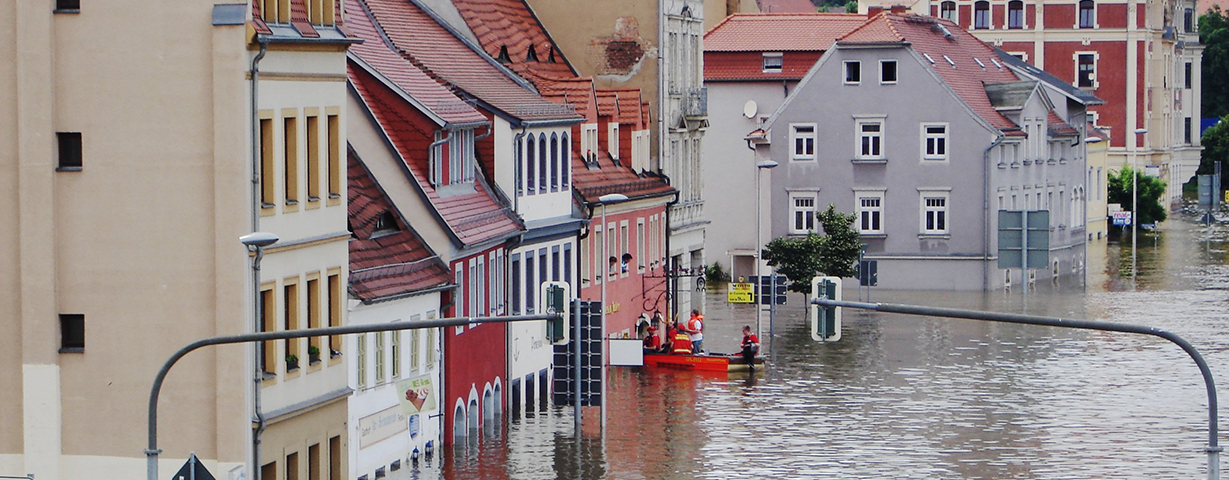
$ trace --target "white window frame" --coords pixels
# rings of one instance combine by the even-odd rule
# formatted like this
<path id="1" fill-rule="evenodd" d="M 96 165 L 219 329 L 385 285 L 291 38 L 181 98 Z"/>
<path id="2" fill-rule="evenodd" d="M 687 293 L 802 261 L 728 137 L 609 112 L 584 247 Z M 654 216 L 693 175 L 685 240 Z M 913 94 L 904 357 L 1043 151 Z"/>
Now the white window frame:
<path id="1" fill-rule="evenodd" d="M 608 150 L 613 158 L 620 160 L 626 160 L 620 158 L 619 152 L 620 150 L 619 136 L 620 128 L 617 121 L 612 121 L 608 123 Z"/>
<path id="2" fill-rule="evenodd" d="M 943 122 L 935 122 L 933 123 L 923 123 L 920 125 L 921 145 L 921 156 L 923 160 L 932 161 L 948 161 L 951 148 L 950 124 Z M 931 141 L 936 140 L 936 145 L 942 145 L 942 153 L 931 153 Z M 940 135 L 933 134 L 928 130 L 931 128 L 939 128 L 943 128 L 943 133 Z"/>
<path id="3" fill-rule="evenodd" d="M 843 85 L 857 85 L 861 84 L 862 75 L 861 68 L 861 61 L 857 60 L 847 60 L 843 61 L 842 78 Z M 858 72 L 858 78 L 855 82 L 849 79 L 850 75 L 850 65 L 856 65 Z"/>
<path id="4" fill-rule="evenodd" d="M 816 159 L 815 150 L 815 146 L 817 139 L 817 132 L 818 128 L 816 123 L 796 123 L 790 125 L 790 161 L 813 161 Z M 809 155 L 799 153 L 797 149 L 797 141 L 800 139 L 805 140 L 809 137 L 811 150 Z M 811 128 L 810 135 L 800 134 L 799 128 Z"/>
<path id="5" fill-rule="evenodd" d="M 898 83 L 900 73 L 898 60 L 892 59 L 882 59 L 878 61 L 879 67 L 879 83 L 882 85 L 894 85 Z M 891 80 L 885 80 L 884 75 L 884 65 L 890 63 L 896 66 L 895 74 L 897 79 Z"/>
<path id="6" fill-rule="evenodd" d="M 645 228 L 645 218 L 639 217 L 636 223 L 636 250 L 633 261 L 637 263 L 637 272 L 643 274 L 645 271 L 648 260 L 648 237 Z"/>
<path id="7" fill-rule="evenodd" d="M 867 160 L 881 160 L 886 158 L 885 150 L 886 128 L 886 117 L 882 116 L 855 117 L 855 158 Z M 870 125 L 879 125 L 879 132 L 870 136 L 878 138 L 878 152 L 870 154 L 863 154 L 862 146 L 863 140 L 863 128 Z"/>
<path id="8" fill-rule="evenodd" d="M 940 1 L 938 8 L 938 18 L 946 18 L 954 23 L 959 24 L 959 9 L 957 3 L 954 1 L 950 1 L 952 8 L 952 14 L 950 18 L 944 17 L 943 14 L 943 4 L 948 2 Z"/>
<path id="9" fill-rule="evenodd" d="M 1079 88 L 1090 88 L 1094 90 L 1099 89 L 1099 52 L 1095 51 L 1077 51 L 1072 53 L 1072 58 L 1075 75 L 1073 85 Z M 1091 87 L 1086 87 L 1080 86 L 1080 57 L 1083 55 L 1091 55 L 1093 59 L 1092 66 L 1092 83 Z"/>
<path id="10" fill-rule="evenodd" d="M 941 235 L 950 235 L 951 229 L 951 218 L 950 189 L 929 189 L 919 188 L 919 231 L 922 236 Z M 936 217 L 941 217 L 942 228 L 928 228 L 928 218 L 931 212 L 935 212 Z M 932 206 L 928 200 L 941 200 L 942 206 Z"/>
<path id="11" fill-rule="evenodd" d="M 764 52 L 762 55 L 762 73 L 781 73 L 783 70 L 783 52 Z M 769 59 L 776 59 L 775 66 L 770 66 Z"/>
<path id="12" fill-rule="evenodd" d="M 862 235 L 882 235 L 886 233 L 884 227 L 884 218 L 885 208 L 884 204 L 885 190 L 881 189 L 875 190 L 869 190 L 861 189 L 855 191 L 855 227 Z M 863 228 L 863 219 L 864 215 L 868 215 L 873 218 L 877 216 L 878 224 L 878 228 Z M 867 207 L 862 200 L 878 200 L 877 205 Z"/>
<path id="13" fill-rule="evenodd" d="M 803 235 L 810 233 L 816 232 L 816 218 L 817 192 L 813 191 L 805 192 L 791 192 L 789 195 L 789 215 L 788 222 L 790 234 Z M 798 228 L 798 213 L 805 212 L 810 215 L 803 220 L 803 228 Z M 798 206 L 798 200 L 811 200 L 811 206 Z"/>
<path id="14" fill-rule="evenodd" d="M 1087 30 L 1100 28 L 1099 23 L 1098 7 L 1095 0 L 1092 3 L 1092 21 L 1091 26 L 1083 27 L 1080 21 L 1081 20 L 1080 1 L 1076 0 L 1076 11 L 1075 20 L 1072 28 L 1075 30 Z"/>

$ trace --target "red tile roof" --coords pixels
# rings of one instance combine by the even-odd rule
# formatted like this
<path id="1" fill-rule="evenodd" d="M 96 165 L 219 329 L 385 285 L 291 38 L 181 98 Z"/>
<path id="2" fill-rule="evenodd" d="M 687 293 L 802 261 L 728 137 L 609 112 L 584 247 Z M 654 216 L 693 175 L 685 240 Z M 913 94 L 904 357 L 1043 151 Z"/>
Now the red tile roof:
<path id="1" fill-rule="evenodd" d="M 418 236 L 394 207 L 358 157 L 351 150 L 348 161 L 348 200 L 349 224 L 354 236 L 349 242 L 350 292 L 365 302 L 422 291 L 449 284 L 451 277 L 449 270 L 443 262 Z M 393 233 L 373 236 L 376 220 L 387 211 L 395 218 L 398 230 Z"/>
<path id="2" fill-rule="evenodd" d="M 595 91 L 597 101 L 598 113 L 601 116 L 615 117 L 619 112 L 618 98 L 616 93 L 600 90 Z"/>
<path id="3" fill-rule="evenodd" d="M 458 241 L 464 245 L 471 245 L 510 235 L 523 230 L 523 226 L 507 205 L 501 204 L 479 175 L 475 179 L 473 192 L 442 196 L 429 181 L 429 168 L 424 144 L 433 132 L 420 131 L 414 115 L 423 115 L 408 104 L 398 95 L 368 74 L 358 70 L 351 64 L 349 75 L 352 84 L 401 158 L 407 165 L 420 190 Z"/>
<path id="4" fill-rule="evenodd" d="M 632 199 L 672 195 L 676 191 L 661 178 L 647 174 L 642 176 L 634 173 L 626 163 L 616 166 L 607 152 L 599 151 L 596 166 L 591 167 L 578 155 L 573 156 L 573 188 L 583 201 L 596 203 L 603 194 L 620 193 Z"/>
<path id="5" fill-rule="evenodd" d="M 823 51 L 798 51 L 796 52 L 783 52 L 781 72 L 764 72 L 763 67 L 763 57 L 761 52 L 705 52 L 704 57 L 704 73 L 706 81 L 761 81 L 801 80 L 822 55 Z"/>
<path id="6" fill-rule="evenodd" d="M 1047 119 L 1047 127 L 1051 136 L 1078 136 L 1079 132 L 1071 125 L 1059 117 L 1054 111 L 1049 111 Z"/>
<path id="7" fill-rule="evenodd" d="M 733 14 L 708 31 L 704 37 L 704 52 L 727 51 L 826 51 L 838 38 L 867 21 L 866 16 L 857 14 L 810 13 L 806 14 Z"/>
<path id="8" fill-rule="evenodd" d="M 991 125 L 1009 135 L 1022 135 L 1019 126 L 999 112 L 993 107 L 985 91 L 985 83 L 1014 82 L 1020 80 L 1009 68 L 996 66 L 997 56 L 992 48 L 950 21 L 932 17 L 884 12 L 872 18 L 863 25 L 838 40 L 838 45 L 880 44 L 905 42 L 919 54 L 930 58 L 930 66 L 947 85 L 975 112 Z"/>
<path id="9" fill-rule="evenodd" d="M 593 80 L 587 76 L 569 79 L 551 80 L 539 80 L 536 85 L 543 98 L 558 103 L 571 105 L 576 113 L 584 117 L 588 123 L 597 123 L 597 110 Z"/>
<path id="10" fill-rule="evenodd" d="M 351 47 L 350 52 L 366 65 L 362 67 L 369 73 L 385 79 L 395 85 L 400 92 L 416 101 L 422 107 L 428 110 L 428 115 L 435 115 L 445 122 L 462 124 L 487 121 L 485 117 L 470 105 L 393 51 L 383 39 L 369 18 L 364 13 L 356 0 L 346 0 L 347 7 L 352 16 L 349 23 L 349 32 L 365 42 Z"/>
<path id="11" fill-rule="evenodd" d="M 499 58 L 505 49 L 507 53 L 507 66 L 522 76 L 532 80 L 539 78 L 553 79 L 575 77 L 576 73 L 551 40 L 547 32 L 524 0 L 451 0 L 485 51 L 490 57 Z M 529 56 L 532 48 L 533 56 Z"/>
<path id="12" fill-rule="evenodd" d="M 634 130 L 639 130 L 648 129 L 647 125 L 641 123 L 642 119 L 642 102 L 641 91 L 637 88 L 628 88 L 626 89 L 598 89 L 599 92 L 609 92 L 613 93 L 617 96 L 618 106 L 618 123 L 625 125 L 632 125 Z"/>
<path id="13" fill-rule="evenodd" d="M 462 40 L 413 0 L 362 0 L 377 25 L 389 39 L 397 51 L 429 75 L 448 85 L 476 98 L 509 116 L 528 121 L 579 120 L 571 111 L 543 99 L 524 84 L 519 83 L 511 77 L 511 73 L 494 64 L 494 60 L 471 48 L 470 44 Z M 349 16 L 362 13 L 349 10 Z"/>

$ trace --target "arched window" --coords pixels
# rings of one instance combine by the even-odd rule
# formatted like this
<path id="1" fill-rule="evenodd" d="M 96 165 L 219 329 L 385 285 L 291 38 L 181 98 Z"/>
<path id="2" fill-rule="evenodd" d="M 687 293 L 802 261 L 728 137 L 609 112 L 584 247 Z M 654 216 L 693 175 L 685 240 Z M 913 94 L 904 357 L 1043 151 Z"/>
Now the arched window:
<path id="1" fill-rule="evenodd" d="M 561 180 L 562 188 L 567 188 L 570 182 L 569 177 L 571 166 L 571 145 L 569 142 L 569 137 L 567 133 L 563 133 L 561 139 L 561 155 L 562 159 L 561 172 Z"/>
<path id="2" fill-rule="evenodd" d="M 525 157 L 526 170 L 527 192 L 531 194 L 536 191 L 536 164 L 537 160 L 535 154 L 536 143 L 534 134 L 529 134 L 527 144 L 527 151 Z"/>
<path id="3" fill-rule="evenodd" d="M 523 178 L 524 180 L 523 163 L 524 153 L 522 149 L 524 144 L 522 138 L 517 138 L 514 147 L 516 160 L 515 173 L 515 191 L 518 196 L 522 195 L 524 191 Z"/>
<path id="4" fill-rule="evenodd" d="M 1094 14 L 1094 4 L 1093 0 L 1082 0 L 1078 2 L 1079 16 L 1079 28 L 1094 28 L 1095 21 Z"/>
<path id="5" fill-rule="evenodd" d="M 974 7 L 974 29 L 988 29 L 990 26 L 990 9 L 989 2 L 984 0 L 975 2 Z"/>
<path id="6" fill-rule="evenodd" d="M 1013 0 L 1008 2 L 1008 28 L 1013 29 L 1020 29 L 1024 27 L 1024 13 L 1023 2 L 1020 0 Z"/>
<path id="7" fill-rule="evenodd" d="M 546 136 L 544 134 L 539 137 L 538 188 L 541 193 L 547 192 L 550 188 L 548 182 L 549 159 L 548 152 L 548 145 Z"/>
<path id="8" fill-rule="evenodd" d="M 477 433 L 481 425 L 480 416 L 480 411 L 477 399 L 475 398 L 471 398 L 468 408 L 467 422 L 469 429 L 469 440 L 471 444 L 476 443 L 479 436 Z"/>
<path id="9" fill-rule="evenodd" d="M 463 405 L 458 404 L 454 412 L 453 434 L 454 441 L 454 445 L 460 445 L 464 444 L 464 439 L 468 433 L 468 429 L 466 423 L 467 416 Z"/>
<path id="10" fill-rule="evenodd" d="M 552 191 L 559 191 L 559 175 L 560 165 L 558 161 L 559 159 L 559 146 L 557 134 L 552 133 L 550 141 L 550 183 Z"/>
<path id="11" fill-rule="evenodd" d="M 955 22 L 957 20 L 956 15 L 956 3 L 950 0 L 946 0 L 941 3 L 940 8 L 940 16 L 941 18 Z"/>

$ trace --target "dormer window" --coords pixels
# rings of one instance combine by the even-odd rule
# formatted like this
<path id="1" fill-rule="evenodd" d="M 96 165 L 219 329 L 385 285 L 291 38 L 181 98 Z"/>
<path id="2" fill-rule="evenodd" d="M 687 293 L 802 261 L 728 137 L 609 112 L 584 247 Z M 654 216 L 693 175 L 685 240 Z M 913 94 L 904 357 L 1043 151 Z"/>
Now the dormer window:
<path id="1" fill-rule="evenodd" d="M 395 217 L 391 211 L 383 211 L 375 220 L 374 227 L 371 237 L 372 239 L 395 233 L 400 230 Z"/>
<path id="2" fill-rule="evenodd" d="M 436 132 L 436 141 L 440 143 L 435 146 L 431 152 L 430 178 L 433 185 L 440 186 L 472 182 L 475 174 L 474 147 L 474 130 L 470 128 L 453 130 L 447 132 L 447 141 L 439 142 L 444 139 L 444 133 Z"/>
<path id="3" fill-rule="evenodd" d="M 526 62 L 539 62 L 539 60 L 534 47 L 530 45 L 526 58 Z"/>
<path id="4" fill-rule="evenodd" d="M 506 64 L 511 62 L 508 50 L 506 45 L 500 47 L 500 50 L 496 59 L 499 63 Z"/>
<path id="5" fill-rule="evenodd" d="M 783 66 L 783 53 L 763 53 L 762 57 L 763 61 L 763 73 L 781 73 Z"/>

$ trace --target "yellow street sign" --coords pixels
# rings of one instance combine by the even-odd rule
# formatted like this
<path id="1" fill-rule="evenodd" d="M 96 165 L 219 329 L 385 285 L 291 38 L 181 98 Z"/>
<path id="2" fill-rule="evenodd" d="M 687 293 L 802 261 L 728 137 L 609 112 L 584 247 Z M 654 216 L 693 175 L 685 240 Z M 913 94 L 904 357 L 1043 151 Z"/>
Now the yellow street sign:
<path id="1" fill-rule="evenodd" d="M 754 303 L 754 283 L 743 283 L 733 282 L 729 284 L 729 288 L 727 296 L 727 301 L 730 303 Z"/>

